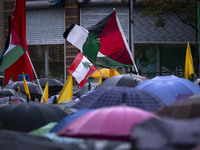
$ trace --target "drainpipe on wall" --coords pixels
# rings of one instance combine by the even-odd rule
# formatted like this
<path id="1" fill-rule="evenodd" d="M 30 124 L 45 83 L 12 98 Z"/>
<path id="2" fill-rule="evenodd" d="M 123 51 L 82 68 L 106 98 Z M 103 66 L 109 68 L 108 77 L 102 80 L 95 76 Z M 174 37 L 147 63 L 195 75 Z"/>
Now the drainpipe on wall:
<path id="1" fill-rule="evenodd" d="M 5 44 L 4 41 L 5 43 L 4 38 L 4 6 L 3 8 L 4 4 L 4 1 L 0 1 L 0 21 L 1 19 L 0 26 L 0 51 L 1 53 Z"/>
<path id="2" fill-rule="evenodd" d="M 134 59 L 134 40 L 133 31 L 134 33 L 133 27 L 134 23 L 133 18 L 134 18 L 133 13 L 133 0 L 130 0 L 129 6 L 130 4 L 129 8 L 130 6 L 129 10 L 130 8 L 130 27 L 131 39 L 130 37 L 131 51 Z M 134 65 L 132 68 L 133 72 L 135 69 Z"/>

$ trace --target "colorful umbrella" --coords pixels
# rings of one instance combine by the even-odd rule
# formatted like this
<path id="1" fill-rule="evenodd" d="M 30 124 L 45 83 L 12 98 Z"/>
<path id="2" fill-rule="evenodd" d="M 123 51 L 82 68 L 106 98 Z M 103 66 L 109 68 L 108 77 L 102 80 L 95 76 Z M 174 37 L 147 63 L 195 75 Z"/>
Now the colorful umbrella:
<path id="1" fill-rule="evenodd" d="M 50 132 L 50 130 L 58 123 L 56 122 L 51 122 L 37 129 L 30 132 L 28 133 L 34 135 L 39 135 L 40 136 Z"/>
<path id="2" fill-rule="evenodd" d="M 200 94 L 200 87 L 196 85 L 192 82 L 186 79 L 177 77 L 173 75 L 168 75 L 170 76 L 158 76 L 152 79 L 148 80 L 145 81 L 136 86 L 135 88 L 140 89 L 151 92 L 152 93 L 162 100 L 165 104 L 169 105 L 175 103 L 177 99 L 179 99 L 181 95 L 187 95 Z"/>
<path id="3" fill-rule="evenodd" d="M 113 106 L 125 104 L 129 106 L 136 107 L 145 110 L 153 112 L 155 112 L 161 107 L 166 105 L 161 101 L 161 100 L 151 93 L 147 91 L 145 91 L 138 89 L 128 87 L 116 86 L 111 86 L 109 87 L 105 87 L 95 91 L 84 97 L 83 97 L 81 101 L 74 105 L 72 107 L 76 109 L 88 109 L 99 108 L 109 106 Z"/>
<path id="4" fill-rule="evenodd" d="M 117 140 L 129 140 L 130 136 L 131 129 L 136 125 L 151 118 L 156 117 L 156 115 L 155 114 L 139 109 L 123 105 L 121 106 L 116 106 L 98 109 L 94 110 L 83 115 L 73 121 L 65 127 L 59 132 L 57 134 L 60 136 L 67 136 L 71 137 L 88 138 L 106 139 Z"/>

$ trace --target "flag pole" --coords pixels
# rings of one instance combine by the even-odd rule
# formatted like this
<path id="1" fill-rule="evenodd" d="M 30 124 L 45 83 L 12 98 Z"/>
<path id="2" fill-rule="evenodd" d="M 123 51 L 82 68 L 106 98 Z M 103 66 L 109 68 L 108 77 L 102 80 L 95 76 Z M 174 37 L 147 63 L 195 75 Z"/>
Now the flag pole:
<path id="1" fill-rule="evenodd" d="M 32 67 L 34 73 L 36 78 L 36 80 L 39 86 L 39 88 L 42 94 L 43 98 L 45 101 L 46 103 L 46 99 L 45 98 L 40 84 L 36 73 L 31 60 L 29 55 L 26 50 L 26 54 Z"/>
<path id="2" fill-rule="evenodd" d="M 100 74 L 104 76 L 105 79 L 107 79 L 105 75 L 99 70 L 96 71 L 99 71 Z"/>
<path id="3" fill-rule="evenodd" d="M 122 37 L 124 41 L 126 47 L 130 57 L 133 63 L 135 70 L 137 74 L 138 75 L 139 75 L 138 70 L 135 63 L 133 56 L 133 55 L 130 50 L 129 46 L 127 42 L 122 28 L 118 18 L 116 14 L 116 18 L 119 28 L 120 32 L 121 30 Z"/>

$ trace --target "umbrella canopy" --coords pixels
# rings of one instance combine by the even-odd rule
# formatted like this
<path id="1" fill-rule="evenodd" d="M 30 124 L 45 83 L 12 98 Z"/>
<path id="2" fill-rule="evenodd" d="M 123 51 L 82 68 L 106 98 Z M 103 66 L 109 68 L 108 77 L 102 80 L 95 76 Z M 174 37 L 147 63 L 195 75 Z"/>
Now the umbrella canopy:
<path id="1" fill-rule="evenodd" d="M 60 131 L 61 129 L 70 123 L 78 117 L 79 117 L 84 114 L 91 111 L 93 109 L 82 109 L 84 110 L 80 110 L 71 115 L 65 117 L 61 120 L 59 121 L 57 125 L 55 125 L 55 127 L 50 130 L 51 133 Z"/>
<path id="2" fill-rule="evenodd" d="M 151 93 L 147 91 L 145 91 L 138 89 L 127 87 L 118 86 L 114 86 L 112 87 L 108 87 L 102 88 L 93 92 L 90 94 L 82 98 L 82 100 L 76 104 L 72 106 L 73 108 L 80 109 L 97 108 L 109 106 L 113 106 L 118 105 L 125 104 L 129 106 L 136 107 L 145 110 L 153 112 L 157 111 L 159 108 L 165 105 L 161 100 Z"/>
<path id="3" fill-rule="evenodd" d="M 109 86 L 121 86 L 134 87 L 140 83 L 131 76 L 129 75 L 116 75 L 118 76 L 114 76 L 109 78 L 104 81 L 99 85 L 95 88 L 97 89 L 104 88 L 104 87 Z"/>
<path id="4" fill-rule="evenodd" d="M 50 130 L 58 123 L 56 122 L 51 122 L 47 124 L 46 125 L 41 127 L 38 129 L 34 130 L 30 132 L 29 133 L 29 134 L 36 135 L 40 135 L 40 136 L 50 132 Z"/>
<path id="5" fill-rule="evenodd" d="M 88 91 L 88 87 L 87 86 L 83 86 L 82 88 L 77 87 L 73 87 L 73 96 L 75 96 L 79 98 L 80 97 Z"/>
<path id="6" fill-rule="evenodd" d="M 4 88 L 0 89 L 0 98 L 3 97 L 7 96 L 11 96 L 20 95 L 19 92 L 15 91 L 17 90 L 11 89 L 7 89 Z"/>
<path id="7" fill-rule="evenodd" d="M 151 92 L 152 93 L 161 99 L 164 103 L 168 105 L 172 104 L 177 101 L 178 96 L 180 99 L 180 95 L 187 95 L 200 94 L 200 87 L 196 85 L 192 82 L 186 79 L 177 77 L 173 75 L 168 75 L 170 76 L 158 76 L 152 79 L 144 81 L 135 87 L 136 88 Z"/>
<path id="8" fill-rule="evenodd" d="M 42 136 L 38 136 L 32 135 L 25 133 L 17 131 L 5 130 L 0 130 L 0 141 L 1 149 L 6 150 L 26 150 L 24 149 L 31 150 L 70 150 L 77 150 L 80 148 L 75 144 L 67 144 L 63 143 L 61 144 L 53 141 L 48 138 Z"/>
<path id="9" fill-rule="evenodd" d="M 185 101 L 178 103 L 167 106 L 165 106 L 161 108 L 157 111 L 157 115 L 164 117 L 176 118 L 183 119 L 187 119 L 196 118 L 200 117 L 200 94 L 196 94 L 198 95 L 194 95 L 185 100 Z"/>
<path id="10" fill-rule="evenodd" d="M 129 140 L 131 128 L 135 125 L 140 123 L 153 117 L 157 116 L 152 113 L 136 108 L 131 107 L 123 105 L 124 106 L 115 106 L 104 108 L 94 110 L 87 113 L 79 117 L 73 121 L 65 127 L 59 132 L 57 134 L 60 136 L 66 136 L 84 138 L 94 138 L 101 139 L 122 140 Z"/>
<path id="11" fill-rule="evenodd" d="M 40 90 L 38 85 L 34 83 L 30 82 L 27 82 L 28 87 L 30 92 L 31 98 L 38 98 L 40 99 L 42 95 L 42 94 Z M 20 88 L 20 92 L 25 93 L 25 91 L 23 81 L 18 81 L 10 83 L 3 87 L 6 89 L 16 89 L 18 87 Z"/>
<path id="12" fill-rule="evenodd" d="M 194 120 L 177 120 L 164 118 L 162 119 L 152 118 L 136 126 L 132 129 L 131 137 L 132 145 L 132 149 L 139 149 L 143 150 L 147 149 L 154 150 L 192 150 L 192 148 L 196 146 L 194 145 L 200 144 L 200 132 L 199 128 L 200 120 L 199 118 Z"/>
<path id="13" fill-rule="evenodd" d="M 194 83 L 195 84 L 199 86 L 200 86 L 200 78 L 198 78 L 193 81 Z"/>
<path id="14" fill-rule="evenodd" d="M 4 129 L 16 130 L 21 131 L 28 132 L 34 130 L 43 126 L 51 122 L 57 122 L 59 121 L 67 115 L 64 111 L 54 106 L 48 104 L 44 104 L 38 103 L 31 102 L 27 103 L 23 103 L 12 105 L 5 105 L 0 107 L 0 121 L 2 124 Z"/>
<path id="15" fill-rule="evenodd" d="M 110 76 L 109 76 L 110 75 L 110 69 L 107 68 L 102 68 L 102 69 L 100 69 L 99 71 L 97 71 L 90 77 L 99 78 L 100 76 L 102 76 L 102 78 L 104 78 L 104 76 L 106 77 L 109 78 Z M 121 75 L 115 70 L 115 75 Z M 104 75 L 103 77 L 102 74 Z M 100 72 L 102 72 L 100 73 Z M 103 73 L 101 74 L 101 73 Z"/>
<path id="16" fill-rule="evenodd" d="M 64 85 L 61 81 L 58 80 L 53 78 L 40 78 L 42 79 L 38 79 L 40 84 L 43 89 L 45 88 L 47 82 L 48 82 L 49 90 L 49 94 L 50 96 L 55 95 L 62 90 L 62 89 Z M 32 83 L 38 84 L 37 80 L 35 80 L 31 82 L 34 82 Z"/>
<path id="17" fill-rule="evenodd" d="M 70 100 L 68 103 L 63 103 L 53 104 L 49 104 L 52 105 L 59 108 L 59 109 L 63 110 L 66 114 L 70 115 L 76 112 L 77 110 L 73 108 L 71 108 L 71 105 L 73 105 L 73 103 L 76 104 L 78 102 Z"/>
<path id="18" fill-rule="evenodd" d="M 0 98 L 0 104 L 4 104 L 9 103 L 9 104 L 22 103 L 27 102 L 27 100 L 25 98 L 18 96 L 17 97 L 13 96 L 8 96 L 10 97 L 6 97 Z"/>
<path id="19" fill-rule="evenodd" d="M 131 143 L 127 141 L 119 141 L 107 140 L 89 139 L 85 140 L 85 139 L 72 138 L 68 137 L 64 137 L 58 136 L 54 133 L 49 133 L 42 135 L 48 138 L 57 143 L 60 143 L 62 146 L 62 143 L 67 143 L 65 144 L 71 145 L 71 147 L 66 147 L 68 150 L 71 149 L 72 145 L 77 145 L 76 150 L 110 150 L 130 150 L 131 148 Z"/>

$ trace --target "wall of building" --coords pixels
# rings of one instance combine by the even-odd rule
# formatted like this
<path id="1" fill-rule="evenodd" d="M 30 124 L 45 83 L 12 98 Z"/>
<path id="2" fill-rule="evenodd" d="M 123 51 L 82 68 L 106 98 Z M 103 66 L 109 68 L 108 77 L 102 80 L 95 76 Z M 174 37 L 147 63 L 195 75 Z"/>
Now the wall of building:
<path id="1" fill-rule="evenodd" d="M 4 21 L 1 20 L 4 20 L 4 13 L 3 0 L 0 0 L 0 21 L 1 19 L 0 24 L 0 50 L 1 52 L 4 46 Z"/>
<path id="2" fill-rule="evenodd" d="M 65 26 L 66 24 L 66 29 L 70 27 L 72 23 L 73 24 L 79 24 L 79 10 L 77 2 L 77 0 L 65 0 L 65 22 L 66 20 Z M 76 56 L 76 54 L 80 51 L 77 49 L 68 42 L 66 40 L 66 70 L 70 67 L 72 63 Z"/>

